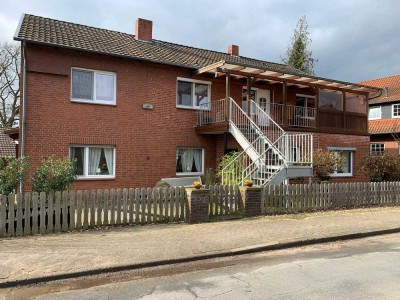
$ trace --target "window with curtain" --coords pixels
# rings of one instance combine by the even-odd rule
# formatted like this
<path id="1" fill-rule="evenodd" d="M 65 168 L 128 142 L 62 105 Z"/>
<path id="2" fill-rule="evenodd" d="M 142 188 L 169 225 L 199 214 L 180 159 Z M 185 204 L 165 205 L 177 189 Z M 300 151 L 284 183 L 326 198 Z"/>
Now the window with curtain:
<path id="1" fill-rule="evenodd" d="M 71 159 L 75 159 L 77 163 L 77 173 L 78 177 L 83 178 L 87 177 L 91 178 L 98 177 L 106 177 L 110 178 L 115 176 L 114 172 L 115 168 L 115 147 L 109 146 L 82 146 L 70 146 L 70 155 Z"/>
<path id="2" fill-rule="evenodd" d="M 195 81 L 187 79 L 178 78 L 177 83 L 177 107 L 191 108 L 204 109 L 209 109 L 210 93 L 210 83 L 201 81 Z"/>
<path id="3" fill-rule="evenodd" d="M 400 117 L 400 104 L 393 104 L 392 107 L 392 117 L 396 118 Z"/>
<path id="4" fill-rule="evenodd" d="M 199 148 L 176 148 L 176 174 L 199 174 L 203 173 L 203 156 L 204 150 Z"/>
<path id="5" fill-rule="evenodd" d="M 104 104 L 116 104 L 116 74 L 108 72 L 90 70 L 74 68 L 72 70 L 72 80 L 71 95 L 72 101 L 83 102 L 88 102 Z"/>

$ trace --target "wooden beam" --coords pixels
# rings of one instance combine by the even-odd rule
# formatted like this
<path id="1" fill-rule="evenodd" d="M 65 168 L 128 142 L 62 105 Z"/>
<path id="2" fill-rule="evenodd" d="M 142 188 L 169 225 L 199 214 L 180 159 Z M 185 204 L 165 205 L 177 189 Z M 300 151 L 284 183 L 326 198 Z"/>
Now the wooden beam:
<path id="1" fill-rule="evenodd" d="M 255 74 L 260 74 L 265 72 L 265 70 L 257 69 L 259 70 L 255 70 L 251 72 L 248 73 Z"/>
<path id="2" fill-rule="evenodd" d="M 254 77 L 263 79 L 283 82 L 295 84 L 308 85 L 315 88 L 317 87 L 319 88 L 332 90 L 339 91 L 358 92 L 361 93 L 361 92 L 354 90 L 350 89 L 333 87 L 328 85 L 321 84 L 317 84 L 313 82 L 311 83 L 304 80 L 299 81 L 294 79 L 289 79 L 259 74 L 254 74 Z M 222 68 L 218 68 L 217 70 L 218 72 L 222 72 L 246 76 L 248 76 L 248 73 L 239 71 L 233 71 L 226 69 Z"/>
<path id="3" fill-rule="evenodd" d="M 231 70 L 239 71 L 244 69 L 247 68 L 243 66 L 239 66 L 234 68 Z"/>
<path id="4" fill-rule="evenodd" d="M 298 76 L 293 75 L 293 76 L 284 77 L 280 77 L 280 78 L 287 79 L 298 79 L 302 77 Z"/>
<path id="5" fill-rule="evenodd" d="M 284 75 L 284 73 L 275 72 L 277 73 L 273 73 L 266 75 L 263 76 L 277 77 Z"/>
<path id="6" fill-rule="evenodd" d="M 217 62 L 213 64 L 209 65 L 199 69 L 195 72 L 195 74 L 199 74 L 207 72 L 209 72 L 222 66 L 225 64 L 225 61 L 220 61 L 218 62 Z"/>

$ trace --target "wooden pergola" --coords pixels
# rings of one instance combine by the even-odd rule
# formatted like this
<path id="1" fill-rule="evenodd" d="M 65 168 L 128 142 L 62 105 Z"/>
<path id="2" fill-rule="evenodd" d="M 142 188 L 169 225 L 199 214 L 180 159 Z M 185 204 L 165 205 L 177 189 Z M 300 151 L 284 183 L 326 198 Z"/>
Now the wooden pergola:
<path id="1" fill-rule="evenodd" d="M 282 97 L 283 105 L 287 106 L 287 89 L 290 85 L 300 89 L 312 88 L 315 92 L 315 105 L 318 109 L 318 90 L 322 89 L 365 95 L 367 102 L 371 94 L 376 93 L 380 93 L 382 89 L 375 87 L 353 83 L 330 79 L 313 76 L 302 73 L 289 72 L 284 72 L 280 70 L 274 70 L 270 68 L 251 65 L 228 61 L 223 60 L 204 67 L 196 71 L 196 74 L 213 74 L 217 77 L 226 76 L 226 98 L 230 98 L 230 90 L 231 78 L 236 79 L 247 79 L 247 91 L 250 91 L 253 84 L 257 82 L 264 82 L 270 85 L 282 84 Z M 346 103 L 344 96 L 343 103 L 343 109 L 345 112 Z M 247 98 L 248 104 L 250 99 L 250 93 L 247 93 Z M 284 120 L 287 120 L 286 110 L 284 110 Z M 247 105 L 247 110 L 249 109 Z"/>

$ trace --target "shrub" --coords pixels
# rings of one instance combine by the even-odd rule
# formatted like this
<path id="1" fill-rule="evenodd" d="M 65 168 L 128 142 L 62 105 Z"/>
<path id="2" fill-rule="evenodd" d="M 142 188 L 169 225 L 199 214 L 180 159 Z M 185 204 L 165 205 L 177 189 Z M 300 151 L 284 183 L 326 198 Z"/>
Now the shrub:
<path id="1" fill-rule="evenodd" d="M 207 188 L 212 185 L 215 185 L 216 183 L 217 176 L 215 170 L 212 168 L 208 168 L 205 173 L 203 177 L 203 182 L 204 180 L 205 185 Z"/>
<path id="2" fill-rule="evenodd" d="M 241 179 L 243 167 L 242 163 L 239 159 L 238 161 L 237 158 L 239 154 L 238 152 L 232 152 L 227 154 L 226 154 L 220 158 L 217 171 L 217 175 L 223 185 L 234 184 L 238 185 L 241 184 Z M 222 178 L 222 171 L 225 167 L 226 168 L 224 173 L 225 175 L 223 179 Z"/>
<path id="3" fill-rule="evenodd" d="M 4 194 L 7 195 L 15 191 L 19 184 L 22 177 L 28 172 L 29 166 L 29 162 L 27 158 L 2 158 L 0 161 L 0 194 Z"/>
<path id="4" fill-rule="evenodd" d="M 400 160 L 399 156 L 390 154 L 380 154 L 372 153 L 360 159 L 360 169 L 369 177 L 370 181 L 376 182 L 385 181 L 395 181 L 400 180 Z"/>
<path id="5" fill-rule="evenodd" d="M 343 161 L 343 156 L 336 153 L 332 151 L 320 149 L 318 149 L 314 152 L 313 159 L 313 169 L 317 178 L 318 182 L 330 180 L 330 175 L 336 171 L 340 171 L 342 169 Z"/>
<path id="6" fill-rule="evenodd" d="M 171 187 L 171 186 L 167 181 L 161 180 L 162 181 L 158 181 L 155 186 L 157 188 L 164 188 Z"/>
<path id="7" fill-rule="evenodd" d="M 76 161 L 72 160 L 67 157 L 62 158 L 58 158 L 51 156 L 45 160 L 41 166 L 39 166 L 33 175 L 31 180 L 32 186 L 32 190 L 36 192 L 44 192 L 48 193 L 52 191 L 60 191 L 69 190 L 69 189 L 76 178 Z"/>

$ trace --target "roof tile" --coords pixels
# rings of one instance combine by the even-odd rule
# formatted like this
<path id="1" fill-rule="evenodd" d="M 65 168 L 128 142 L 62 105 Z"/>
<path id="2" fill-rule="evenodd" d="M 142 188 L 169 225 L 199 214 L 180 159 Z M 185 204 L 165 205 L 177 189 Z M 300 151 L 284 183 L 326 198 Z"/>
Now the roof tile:
<path id="1" fill-rule="evenodd" d="M 400 132 L 400 119 L 383 119 L 381 120 L 370 120 L 369 123 L 369 133 L 372 134 L 378 134 L 393 133 Z"/>
<path id="2" fill-rule="evenodd" d="M 400 74 L 391 76 L 380 78 L 359 82 L 359 84 L 367 85 L 382 88 L 387 88 L 386 93 L 384 90 L 380 97 L 369 100 L 369 104 L 375 104 L 391 102 L 400 101 Z"/>
<path id="3" fill-rule="evenodd" d="M 136 40 L 134 35 L 130 34 L 57 20 L 25 14 L 21 22 L 19 30 L 14 38 L 17 40 L 22 40 L 58 46 L 90 51 L 112 55 L 148 60 L 162 63 L 178 65 L 196 69 L 203 67 L 222 60 L 227 60 L 237 63 L 253 65 L 270 70 L 278 72 L 304 74 L 305 73 L 286 65 L 248 58 L 241 56 L 235 56 L 225 53 L 197 48 L 156 40 L 146 41 Z"/>
<path id="4" fill-rule="evenodd" d="M 0 128 L 0 157 L 14 157 L 16 156 L 15 145 L 14 141 L 7 135 L 3 132 L 8 129 L 6 128 Z"/>

